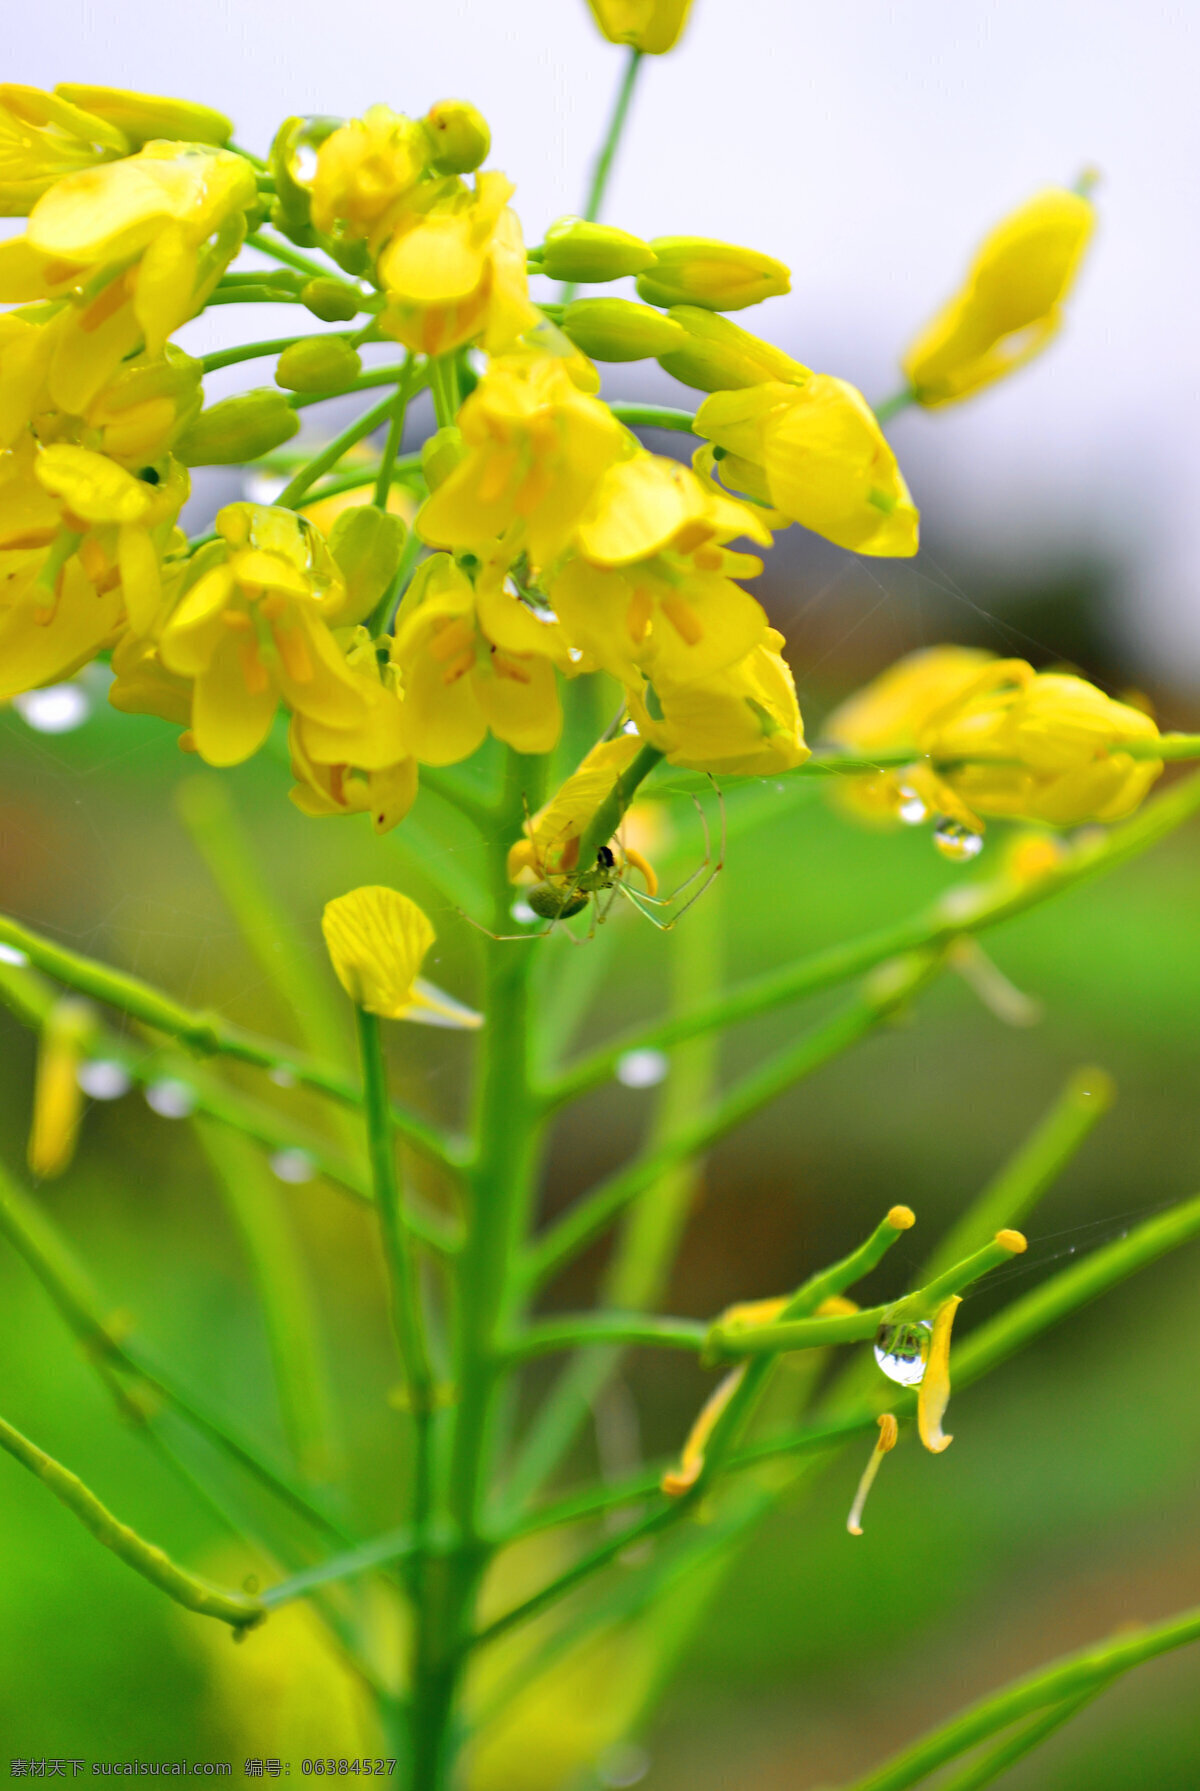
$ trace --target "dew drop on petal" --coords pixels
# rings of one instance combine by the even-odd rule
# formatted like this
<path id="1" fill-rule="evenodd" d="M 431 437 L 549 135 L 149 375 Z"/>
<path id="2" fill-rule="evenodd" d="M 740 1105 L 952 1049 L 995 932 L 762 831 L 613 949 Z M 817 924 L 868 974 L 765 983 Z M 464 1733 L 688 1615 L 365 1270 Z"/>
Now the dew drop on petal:
<path id="1" fill-rule="evenodd" d="M 668 1073 L 669 1061 L 665 1053 L 652 1049 L 637 1049 L 623 1054 L 617 1061 L 615 1069 L 616 1078 L 624 1086 L 637 1089 L 652 1087 L 662 1082 Z"/>
<path id="2" fill-rule="evenodd" d="M 165 1079 L 149 1084 L 144 1091 L 145 1102 L 153 1111 L 163 1117 L 174 1119 L 187 1118 L 196 1108 L 196 1093 L 190 1085 L 176 1079 Z"/>
<path id="3" fill-rule="evenodd" d="M 933 1325 L 926 1320 L 896 1324 L 881 1323 L 874 1341 L 874 1353 L 877 1364 L 888 1378 L 904 1386 L 918 1385 L 924 1377 Z"/>
<path id="4" fill-rule="evenodd" d="M 300 1185 L 313 1179 L 316 1173 L 316 1164 L 310 1153 L 300 1148 L 283 1148 L 269 1158 L 270 1168 L 278 1180 L 288 1184 Z"/>
<path id="5" fill-rule="evenodd" d="M 965 863 L 977 857 L 983 848 L 983 838 L 964 824 L 942 816 L 936 823 L 933 837 L 936 848 L 943 857 L 954 863 Z"/>
<path id="6" fill-rule="evenodd" d="M 600 1785 L 618 1791 L 641 1783 L 649 1772 L 651 1761 L 645 1749 L 630 1743 L 619 1743 L 607 1749 L 596 1765 L 596 1776 Z"/>
<path id="7" fill-rule="evenodd" d="M 28 967 L 29 962 L 28 956 L 21 950 L 5 943 L 0 943 L 0 963 L 20 968 Z"/>
<path id="8" fill-rule="evenodd" d="M 928 808 L 922 799 L 913 791 L 902 786 L 898 792 L 901 799 L 897 812 L 898 817 L 903 824 L 910 826 L 922 825 L 928 817 Z"/>
<path id="9" fill-rule="evenodd" d="M 22 693 L 13 699 L 13 705 L 31 729 L 48 734 L 59 734 L 73 731 L 86 721 L 91 711 L 91 703 L 86 691 L 78 683 L 62 683 Z"/>
<path id="10" fill-rule="evenodd" d="M 124 1065 L 114 1060 L 96 1059 L 82 1063 L 77 1069 L 76 1078 L 79 1087 L 90 1099 L 105 1101 L 118 1099 L 128 1092 L 132 1080 Z"/>

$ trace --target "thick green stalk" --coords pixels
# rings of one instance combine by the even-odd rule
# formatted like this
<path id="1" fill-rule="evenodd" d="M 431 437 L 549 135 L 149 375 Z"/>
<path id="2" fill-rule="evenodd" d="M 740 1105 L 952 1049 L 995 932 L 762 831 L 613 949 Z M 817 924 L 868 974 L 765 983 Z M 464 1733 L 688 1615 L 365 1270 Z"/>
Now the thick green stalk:
<path id="1" fill-rule="evenodd" d="M 1095 1685 L 1053 1707 L 974 1760 L 959 1773 L 941 1783 L 938 1791 L 982 1791 L 1091 1704 L 1112 1682 L 1106 1677 Z"/>
<path id="2" fill-rule="evenodd" d="M 490 1548 L 481 1511 L 491 1475 L 498 1384 L 505 1368 L 505 1345 L 519 1318 L 521 1295 L 514 1268 L 530 1224 L 541 1121 L 530 1089 L 529 996 L 532 954 L 523 944 L 484 938 L 484 1028 L 480 1036 L 474 1123 L 474 1157 L 469 1172 L 469 1228 L 457 1266 L 454 1381 L 458 1390 L 447 1489 L 447 1514 L 456 1546 L 432 1562 L 418 1611 L 413 1682 L 414 1791 L 444 1791 L 453 1764 L 455 1699 L 473 1623 L 475 1597 Z M 507 848 L 540 798 L 540 762 L 508 751 L 502 795 L 488 847 L 493 931 L 501 935 L 510 929 Z"/>
<path id="3" fill-rule="evenodd" d="M 607 1310 L 541 1321 L 529 1326 L 510 1341 L 506 1353 L 507 1361 L 514 1363 L 529 1360 L 541 1355 L 597 1343 L 681 1349 L 698 1353 L 704 1348 L 708 1328 L 700 1321 Z"/>
<path id="4" fill-rule="evenodd" d="M 1085 836 L 1071 845 L 1060 863 L 1035 880 L 1005 875 L 960 886 L 909 918 L 750 979 L 691 1010 L 622 1034 L 566 1070 L 547 1090 L 546 1099 L 556 1106 L 610 1079 L 619 1058 L 633 1049 L 668 1049 L 681 1042 L 749 1020 L 781 1006 L 849 980 L 892 957 L 909 951 L 941 947 L 1005 921 L 1129 860 L 1166 837 L 1200 810 L 1199 774 L 1177 784 L 1100 838 Z"/>
<path id="5" fill-rule="evenodd" d="M 264 1607 L 256 1597 L 218 1587 L 179 1567 L 163 1551 L 116 1518 L 75 1474 L 0 1418 L 0 1445 L 45 1484 L 101 1543 L 176 1602 L 197 1613 L 226 1622 L 237 1631 L 251 1627 L 264 1619 Z"/>
<path id="6" fill-rule="evenodd" d="M 390 418 L 388 432 L 375 484 L 374 501 L 379 508 L 387 508 L 394 466 L 402 440 L 410 394 L 412 359 L 411 353 L 405 365 L 405 371 L 399 382 Z"/>

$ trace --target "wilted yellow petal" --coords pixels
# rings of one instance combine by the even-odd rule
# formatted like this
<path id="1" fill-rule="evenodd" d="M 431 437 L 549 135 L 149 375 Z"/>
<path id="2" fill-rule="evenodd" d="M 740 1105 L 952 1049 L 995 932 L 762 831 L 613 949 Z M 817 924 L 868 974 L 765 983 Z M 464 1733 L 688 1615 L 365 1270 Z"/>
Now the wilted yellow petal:
<path id="1" fill-rule="evenodd" d="M 898 1425 L 895 1416 L 890 1413 L 883 1413 L 877 1420 L 880 1433 L 874 1449 L 860 1480 L 850 1512 L 847 1518 L 847 1529 L 852 1536 L 863 1534 L 861 1521 L 866 1500 L 884 1455 L 894 1447 L 898 1437 Z"/>
<path id="2" fill-rule="evenodd" d="M 949 1356 L 951 1333 L 956 1312 L 962 1302 L 960 1296 L 952 1296 L 939 1307 L 934 1317 L 928 1362 L 918 1393 L 918 1426 L 922 1444 L 933 1453 L 942 1453 L 954 1439 L 942 1431 L 942 1420 L 950 1398 Z M 998 1239 L 1011 1235 L 1001 1233 Z"/>

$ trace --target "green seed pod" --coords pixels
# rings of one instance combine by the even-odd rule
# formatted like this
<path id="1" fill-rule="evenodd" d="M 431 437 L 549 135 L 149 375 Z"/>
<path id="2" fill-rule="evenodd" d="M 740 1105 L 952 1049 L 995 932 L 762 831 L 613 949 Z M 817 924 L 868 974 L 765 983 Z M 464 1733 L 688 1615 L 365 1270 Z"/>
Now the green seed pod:
<path id="1" fill-rule="evenodd" d="M 465 451 L 461 429 L 452 425 L 441 428 L 424 442 L 421 451 L 422 468 L 429 491 L 433 492 L 442 484 L 463 458 Z"/>
<path id="2" fill-rule="evenodd" d="M 347 509 L 338 516 L 328 536 L 328 545 L 346 584 L 347 599 L 333 620 L 338 627 L 364 620 L 379 602 L 396 573 L 408 532 L 401 518 L 384 511 L 372 503 Z"/>
<path id="3" fill-rule="evenodd" d="M 540 918 L 551 921 L 569 918 L 581 912 L 587 905 L 589 898 L 587 892 L 567 887 L 560 888 L 547 882 L 538 884 L 527 890 L 526 899 L 530 907 Z"/>
<path id="4" fill-rule="evenodd" d="M 352 383 L 362 371 L 362 363 L 358 354 L 341 335 L 312 337 L 292 344 L 280 355 L 275 374 L 276 384 L 286 390 L 308 393 L 317 393 L 340 390 Z"/>
<path id="5" fill-rule="evenodd" d="M 540 270 L 552 279 L 573 282 L 604 282 L 639 273 L 655 262 L 655 251 L 642 239 L 613 227 L 592 223 L 576 217 L 564 217 L 551 225 L 545 234 Z"/>
<path id="6" fill-rule="evenodd" d="M 684 384 L 706 392 L 739 389 L 771 381 L 802 384 L 811 376 L 807 369 L 773 345 L 749 333 L 719 314 L 695 306 L 676 306 L 668 315 L 685 332 L 682 344 L 657 357 L 665 371 Z"/>
<path id="7" fill-rule="evenodd" d="M 175 455 L 185 466 L 245 464 L 282 445 L 298 432 L 301 421 L 283 393 L 276 388 L 257 388 L 222 401 L 204 410 L 175 445 Z"/>
<path id="8" fill-rule="evenodd" d="M 490 130 L 486 121 L 478 110 L 467 102 L 456 100 L 444 100 L 434 104 L 421 122 L 432 146 L 430 165 L 433 172 L 444 175 L 467 173 L 479 167 L 485 159 L 491 146 Z"/>
<path id="9" fill-rule="evenodd" d="M 714 240 L 686 237 L 656 238 L 651 245 L 656 261 L 637 281 L 638 295 L 649 303 L 663 306 L 692 305 L 718 311 L 737 310 L 790 291 L 790 272 L 781 262 L 760 252 Z"/>
<path id="10" fill-rule="evenodd" d="M 357 315 L 362 307 L 360 293 L 355 287 L 332 276 L 311 279 L 302 287 L 299 295 L 302 303 L 310 312 L 323 321 L 332 323 L 349 321 Z"/>
<path id="11" fill-rule="evenodd" d="M 579 349 L 595 361 L 618 362 L 645 360 L 684 350 L 688 340 L 686 328 L 650 307 L 619 298 L 591 298 L 575 301 L 567 306 L 560 321 L 560 328 Z"/>

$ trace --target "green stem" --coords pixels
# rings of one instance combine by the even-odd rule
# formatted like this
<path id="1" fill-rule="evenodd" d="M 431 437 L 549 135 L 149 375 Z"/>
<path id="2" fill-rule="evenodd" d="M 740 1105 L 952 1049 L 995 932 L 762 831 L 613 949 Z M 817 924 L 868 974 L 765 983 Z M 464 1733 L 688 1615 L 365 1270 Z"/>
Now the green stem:
<path id="1" fill-rule="evenodd" d="M 289 244 L 259 231 L 248 236 L 245 246 L 257 250 L 282 264 L 305 274 L 311 278 L 333 278 L 344 282 L 345 278 L 340 269 L 333 265 L 319 263 L 306 257 Z"/>
<path id="2" fill-rule="evenodd" d="M 942 1782 L 939 1791 L 981 1791 L 1088 1707 L 1112 1682 L 1107 1676 L 1094 1686 L 1052 1708 L 1000 1742 L 951 1778 Z"/>
<path id="3" fill-rule="evenodd" d="M 629 428 L 647 428 L 686 433 L 695 433 L 695 414 L 680 408 L 621 402 L 613 402 L 609 407 L 613 415 Z"/>
<path id="4" fill-rule="evenodd" d="M 226 367 L 281 353 L 298 342 L 317 339 L 317 333 L 306 333 L 280 338 L 266 340 L 218 351 L 202 357 L 201 364 L 205 375 Z"/>
<path id="5" fill-rule="evenodd" d="M 642 51 L 630 48 L 607 131 L 594 163 L 583 215 L 587 221 L 597 221 L 600 215 L 615 156 L 623 131 L 643 58 Z M 561 297 L 563 303 L 569 302 L 577 290 L 577 282 L 564 284 Z"/>
<path id="6" fill-rule="evenodd" d="M 399 382 L 391 413 L 388 433 L 375 484 L 374 501 L 379 508 L 386 509 L 388 501 L 395 463 L 403 435 L 405 420 L 409 400 L 412 359 L 411 353 L 406 363 L 406 369 Z"/>
<path id="7" fill-rule="evenodd" d="M 260 286 L 240 285 L 229 287 L 219 287 L 211 293 L 205 303 L 205 309 L 226 305 L 250 303 L 302 304 L 298 294 L 283 287 L 275 288 L 265 284 Z"/>
<path id="8" fill-rule="evenodd" d="M 876 419 L 881 425 L 917 401 L 915 392 L 907 386 L 874 407 Z"/>
<path id="9" fill-rule="evenodd" d="M 664 757 L 661 750 L 644 744 L 626 769 L 617 778 L 609 794 L 599 806 L 580 838 L 577 863 L 584 870 L 594 865 L 599 850 L 611 840 L 617 831 L 638 787 Z"/>
<path id="10" fill-rule="evenodd" d="M 350 449 L 386 421 L 395 403 L 395 394 L 389 394 L 385 399 L 360 416 L 322 449 L 294 477 L 274 501 L 277 507 L 297 508 L 312 485 L 320 476 L 332 469 Z"/>
<path id="11" fill-rule="evenodd" d="M 9 917 L 0 915 L 0 941 L 14 947 L 47 975 L 128 1015 L 145 1025 L 179 1040 L 200 1055 L 223 1054 L 262 1069 L 277 1071 L 291 1080 L 349 1106 L 361 1106 L 362 1094 L 353 1081 L 331 1067 L 311 1061 L 284 1046 L 237 1027 L 216 1013 L 189 1009 L 139 979 L 72 952 L 20 925 Z M 391 1110 L 395 1129 L 416 1151 L 447 1168 L 458 1165 L 449 1141 L 436 1128 L 393 1102 Z"/>
<path id="12" fill-rule="evenodd" d="M 903 952 L 944 947 L 960 936 L 971 936 L 1030 909 L 1133 858 L 1173 832 L 1200 809 L 1200 775 L 1180 782 L 1145 806 L 1137 816 L 1112 828 L 1102 839 L 1082 837 L 1071 845 L 1061 862 L 1034 880 L 1005 875 L 957 888 L 909 918 L 746 981 L 691 1010 L 625 1033 L 569 1068 L 546 1091 L 547 1102 L 555 1107 L 610 1079 L 620 1057 L 631 1050 L 663 1049 L 765 1014 L 773 1009 L 844 982 Z"/>
<path id="13" fill-rule="evenodd" d="M 900 966 L 896 977 L 886 986 L 870 990 L 796 1042 L 777 1053 L 747 1075 L 674 1138 L 620 1170 L 585 1197 L 539 1239 L 528 1256 L 527 1275 L 533 1287 L 548 1281 L 608 1226 L 615 1217 L 673 1166 L 703 1151 L 796 1083 L 859 1041 L 913 995 L 941 967 L 936 954 L 924 954 Z"/>
<path id="14" fill-rule="evenodd" d="M 68 1508 L 101 1543 L 176 1602 L 193 1611 L 228 1623 L 237 1632 L 263 1621 L 265 1609 L 256 1597 L 220 1588 L 179 1567 L 167 1555 L 113 1515 L 78 1477 L 0 1418 L 0 1445 L 39 1479 Z"/>
<path id="15" fill-rule="evenodd" d="M 905 1791 L 926 1776 L 1023 1717 L 1082 1694 L 1097 1691 L 1120 1674 L 1173 1649 L 1200 1640 L 1200 1611 L 1199 1607 L 1161 1623 L 1090 1647 L 1030 1674 L 981 1701 L 895 1757 L 892 1761 L 856 1782 L 850 1791 Z"/>
<path id="16" fill-rule="evenodd" d="M 708 1328 L 700 1321 L 662 1317 L 616 1311 L 605 1311 L 545 1320 L 529 1327 L 511 1340 L 505 1353 L 510 1363 L 522 1362 L 542 1355 L 598 1343 L 653 1346 L 700 1352 L 704 1347 Z"/>

